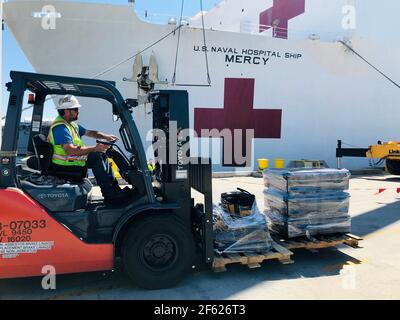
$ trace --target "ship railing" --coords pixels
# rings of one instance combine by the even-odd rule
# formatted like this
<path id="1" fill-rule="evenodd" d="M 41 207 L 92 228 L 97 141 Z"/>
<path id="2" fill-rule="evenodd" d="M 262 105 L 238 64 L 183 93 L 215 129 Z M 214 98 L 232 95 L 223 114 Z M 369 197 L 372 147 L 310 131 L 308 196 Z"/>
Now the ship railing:
<path id="1" fill-rule="evenodd" d="M 146 10 L 144 11 L 136 10 L 135 8 L 135 11 L 138 17 L 142 20 L 149 23 L 162 24 L 172 23 L 170 22 L 175 20 L 176 24 L 179 24 L 180 16 L 179 17 L 173 14 L 163 13 L 151 12 Z M 185 22 L 183 21 L 189 22 L 192 17 L 186 16 L 182 16 L 182 21 Z"/>
<path id="2" fill-rule="evenodd" d="M 322 34 L 317 34 L 315 30 L 294 28 L 285 28 L 274 25 L 266 25 L 252 22 L 248 21 L 242 21 L 239 23 L 228 25 L 213 26 L 211 27 L 206 25 L 206 29 L 209 29 L 217 31 L 221 31 L 239 33 L 264 36 L 267 37 L 284 37 L 288 36 L 291 38 L 309 38 L 314 40 L 322 38 L 326 41 L 335 41 L 343 36 L 345 32 L 335 31 L 328 31 L 324 30 Z M 195 25 L 190 25 L 191 27 L 196 28 L 201 28 L 201 26 Z"/>

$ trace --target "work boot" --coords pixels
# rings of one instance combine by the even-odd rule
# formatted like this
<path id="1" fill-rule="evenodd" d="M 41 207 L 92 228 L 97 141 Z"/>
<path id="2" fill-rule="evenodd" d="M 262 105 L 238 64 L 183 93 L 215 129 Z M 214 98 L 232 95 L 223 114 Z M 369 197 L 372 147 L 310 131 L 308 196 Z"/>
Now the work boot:
<path id="1" fill-rule="evenodd" d="M 121 188 L 117 180 L 115 179 L 112 184 L 112 189 L 117 192 L 121 190 Z"/>
<path id="2" fill-rule="evenodd" d="M 112 185 L 113 190 L 118 193 L 120 192 L 124 192 L 125 194 L 134 193 L 134 189 L 132 187 L 132 189 L 127 186 L 126 186 L 123 188 L 121 188 L 117 180 L 114 180 L 113 184 Z"/>

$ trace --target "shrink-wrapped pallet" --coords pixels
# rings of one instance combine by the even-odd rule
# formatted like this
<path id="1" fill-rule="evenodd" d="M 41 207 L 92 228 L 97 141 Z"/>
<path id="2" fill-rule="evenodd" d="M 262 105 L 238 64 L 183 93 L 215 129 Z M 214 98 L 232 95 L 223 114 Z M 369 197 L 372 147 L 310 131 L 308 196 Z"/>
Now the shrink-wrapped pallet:
<path id="1" fill-rule="evenodd" d="M 274 169 L 264 171 L 264 179 L 266 187 L 264 191 L 265 206 L 266 208 L 265 212 L 270 230 L 285 238 L 293 238 L 301 236 L 314 236 L 341 233 L 347 233 L 351 231 L 351 220 L 348 213 L 349 209 L 349 199 L 350 195 L 344 190 L 348 189 L 350 173 L 345 169 L 339 170 L 331 169 L 291 169 L 279 170 Z"/>
<path id="2" fill-rule="evenodd" d="M 214 224 L 214 237 L 215 251 L 220 254 L 223 253 L 264 253 L 270 251 L 272 247 L 272 241 L 268 229 L 265 216 L 259 211 L 255 202 L 254 203 L 250 214 L 242 217 L 233 216 L 220 205 L 214 205 L 213 216 Z"/>
<path id="3" fill-rule="evenodd" d="M 284 238 L 294 238 L 304 236 L 309 237 L 313 237 L 321 235 L 343 234 L 351 232 L 351 217 L 347 214 L 340 214 L 328 216 L 307 216 L 307 215 L 300 217 L 283 216 L 275 211 L 266 210 L 267 217 L 270 231 L 275 234 L 277 234 Z"/>
<path id="4" fill-rule="evenodd" d="M 291 168 L 293 169 L 272 169 L 264 170 L 263 174 L 265 187 L 271 187 L 280 191 L 292 194 L 297 193 L 312 193 L 327 192 L 335 190 L 343 191 L 349 189 L 349 182 L 350 172 L 346 169 L 328 169 L 330 168 L 320 169 Z"/>
<path id="5" fill-rule="evenodd" d="M 283 216 L 299 218 L 300 217 L 309 216 L 328 217 L 347 214 L 349 210 L 349 199 L 350 195 L 346 192 L 342 191 L 319 192 L 305 193 L 286 193 L 271 187 L 271 188 L 264 188 L 264 201 L 265 207 Z"/>

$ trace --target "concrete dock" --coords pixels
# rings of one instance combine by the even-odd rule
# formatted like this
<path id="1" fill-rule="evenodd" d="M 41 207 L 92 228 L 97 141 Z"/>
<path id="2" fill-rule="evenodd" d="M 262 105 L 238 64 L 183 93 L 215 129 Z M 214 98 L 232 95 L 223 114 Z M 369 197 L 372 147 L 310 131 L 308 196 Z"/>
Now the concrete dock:
<path id="1" fill-rule="evenodd" d="M 367 176 L 354 176 L 350 181 L 350 213 L 352 217 L 352 233 L 364 238 L 360 243 L 361 248 L 356 249 L 342 245 L 337 248 L 329 248 L 316 251 L 296 250 L 294 256 L 295 264 L 284 265 L 272 260 L 264 262 L 261 268 L 251 269 L 241 265 L 228 265 L 226 273 L 215 273 L 210 270 L 196 270 L 175 288 L 155 291 L 148 291 L 135 287 L 117 266 L 115 272 L 78 274 L 57 276 L 57 290 L 42 290 L 40 277 L 23 279 L 0 280 L 0 299 L 148 299 L 182 300 L 191 299 L 243 299 L 248 300 L 269 299 L 400 299 L 400 192 L 400 178 L 387 175 Z M 213 178 L 214 202 L 219 201 L 220 193 L 235 190 L 238 186 L 255 194 L 260 210 L 264 209 L 262 178 L 249 177 Z"/>

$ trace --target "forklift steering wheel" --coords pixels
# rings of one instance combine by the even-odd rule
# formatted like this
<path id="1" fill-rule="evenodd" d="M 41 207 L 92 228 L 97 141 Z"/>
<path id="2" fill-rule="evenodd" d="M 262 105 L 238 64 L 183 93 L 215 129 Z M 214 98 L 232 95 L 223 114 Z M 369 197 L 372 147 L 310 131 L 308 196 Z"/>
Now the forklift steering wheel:
<path id="1" fill-rule="evenodd" d="M 113 147 L 111 146 L 115 146 L 116 140 L 115 140 L 111 142 L 99 140 L 96 140 L 96 143 L 101 144 L 107 145 Z"/>

